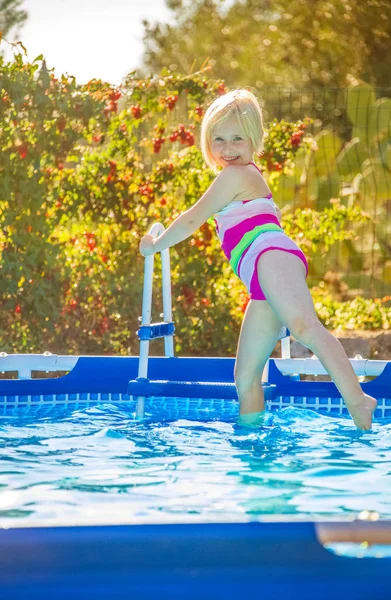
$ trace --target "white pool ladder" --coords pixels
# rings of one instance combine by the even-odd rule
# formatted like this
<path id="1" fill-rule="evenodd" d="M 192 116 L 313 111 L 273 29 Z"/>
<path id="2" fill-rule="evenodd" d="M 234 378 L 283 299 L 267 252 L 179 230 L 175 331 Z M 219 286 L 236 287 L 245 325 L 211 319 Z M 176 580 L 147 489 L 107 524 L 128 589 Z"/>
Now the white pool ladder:
<path id="1" fill-rule="evenodd" d="M 159 315 L 163 317 L 163 321 L 158 323 L 151 323 L 153 281 L 154 267 L 154 259 L 155 255 L 145 256 L 142 308 L 141 325 L 138 331 L 140 342 L 139 364 L 138 371 L 138 378 L 148 378 L 149 343 L 153 339 L 164 338 L 165 357 L 174 357 L 174 352 L 173 337 L 175 330 L 172 320 L 172 304 L 171 285 L 170 262 L 169 249 L 161 250 L 163 312 Z M 145 411 L 145 397 L 138 396 L 136 407 L 136 418 L 143 418 Z M 165 229 L 161 223 L 155 222 L 147 233 L 155 238 L 162 234 Z"/>

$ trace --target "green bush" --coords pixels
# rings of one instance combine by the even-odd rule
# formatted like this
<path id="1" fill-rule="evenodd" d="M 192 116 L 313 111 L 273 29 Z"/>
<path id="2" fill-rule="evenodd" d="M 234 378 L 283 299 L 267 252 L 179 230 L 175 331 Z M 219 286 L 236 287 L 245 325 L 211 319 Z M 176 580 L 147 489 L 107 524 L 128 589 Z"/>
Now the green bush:
<path id="1" fill-rule="evenodd" d="M 174 75 L 165 70 L 158 78 L 138 80 L 131 73 L 120 90 L 96 79 L 79 86 L 73 77 L 56 78 L 47 69 L 42 56 L 27 64 L 19 53 L 11 63 L 0 60 L 0 115 L 3 126 L 0 130 L 0 282 L 0 304 L 1 308 L 0 349 L 7 352 L 43 352 L 86 354 L 138 354 L 138 341 L 135 333 L 141 306 L 144 260 L 138 251 L 139 240 L 153 222 L 158 220 L 166 226 L 204 193 L 214 176 L 207 168 L 195 144 L 204 109 L 217 95 L 225 92 L 224 81 L 210 79 L 208 67 L 190 76 Z M 247 295 L 241 283 L 233 274 L 219 247 L 210 225 L 206 222 L 193 237 L 171 249 L 176 351 L 190 355 L 225 355 L 234 353 Z M 295 123 L 274 122 L 270 125 L 264 154 L 258 157 L 258 165 L 269 173 L 275 188 L 283 171 L 294 168 L 294 159 L 299 147 L 304 153 L 312 140 L 305 132 L 307 121 Z M 345 226 L 348 222 L 367 218 L 358 209 L 346 210 L 337 202 L 326 213 L 284 215 L 285 225 L 299 244 L 322 245 L 322 238 L 318 236 L 320 221 L 329 245 L 338 239 L 350 239 Z M 160 257 L 156 257 L 154 318 L 161 312 Z M 164 345 L 162 340 L 152 345 L 151 353 L 161 355 Z"/>

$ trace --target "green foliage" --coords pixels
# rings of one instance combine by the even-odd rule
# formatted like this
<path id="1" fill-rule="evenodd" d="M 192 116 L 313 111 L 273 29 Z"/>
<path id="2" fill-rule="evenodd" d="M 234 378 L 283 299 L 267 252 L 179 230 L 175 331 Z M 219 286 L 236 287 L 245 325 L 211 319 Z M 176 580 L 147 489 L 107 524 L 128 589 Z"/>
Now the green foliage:
<path id="1" fill-rule="evenodd" d="M 205 107 L 218 95 L 225 92 L 224 82 L 210 78 L 208 66 L 190 76 L 173 75 L 164 70 L 159 77 L 141 80 L 130 74 L 123 88 L 117 89 L 101 81 L 93 80 L 80 87 L 72 77 L 55 78 L 40 56 L 31 64 L 25 64 L 20 53 L 12 63 L 1 63 L 0 82 L 0 115 L 3 126 L 0 130 L 0 304 L 2 316 L 0 346 L 3 351 L 91 354 L 97 353 L 138 354 L 138 343 L 135 333 L 140 312 L 144 261 L 138 250 L 139 239 L 155 220 L 166 226 L 205 192 L 214 176 L 206 167 L 195 142 Z M 227 355 L 235 352 L 240 324 L 247 301 L 247 294 L 223 255 L 210 226 L 206 223 L 189 239 L 171 250 L 176 351 L 191 355 Z M 290 123 L 283 121 L 270 126 L 264 152 L 257 160 L 278 191 L 279 179 L 294 171 L 296 156 L 310 152 L 312 140 L 305 131 L 307 122 Z M 355 208 L 334 204 L 326 213 L 284 215 L 285 223 L 294 237 L 312 249 L 323 245 L 318 231 L 327 232 L 326 250 L 337 239 L 351 240 L 350 234 L 342 231 L 348 221 L 360 221 L 364 216 Z M 154 314 L 161 312 L 160 274 L 155 269 Z M 186 111 L 181 123 L 175 122 L 173 108 L 181 103 Z M 163 353 L 160 341 L 151 348 L 152 353 Z M 164 145 L 166 158 L 158 157 Z"/>
<path id="2" fill-rule="evenodd" d="M 389 296 L 382 299 L 368 299 L 358 296 L 351 301 L 340 302 L 334 299 L 329 295 L 318 293 L 317 288 L 312 291 L 315 307 L 319 317 L 326 327 L 335 330 L 389 330 L 391 327 L 391 307 L 386 305 L 391 299 Z"/>
<path id="3" fill-rule="evenodd" d="M 364 212 L 358 204 L 348 207 L 342 204 L 339 199 L 332 199 L 329 207 L 320 212 L 313 209 L 297 209 L 292 213 L 285 215 L 283 222 L 283 227 L 286 234 L 296 240 L 302 247 L 303 251 L 307 251 L 312 254 L 320 250 L 323 254 L 327 253 L 330 247 L 338 241 L 351 240 L 356 239 L 357 235 L 352 225 L 355 223 L 363 223 L 371 221 L 370 215 Z"/>
<path id="4" fill-rule="evenodd" d="M 259 89 L 266 85 L 280 86 L 289 81 L 289 87 L 296 89 L 304 87 L 345 87 L 349 75 L 360 77 L 378 87 L 388 87 L 391 68 L 391 6 L 388 0 L 373 0 L 369 3 L 352 0 L 316 0 L 312 2 L 281 0 L 268 3 L 263 0 L 235 0 L 228 3 L 223 0 L 193 0 L 189 2 L 170 2 L 169 7 L 172 11 L 171 24 L 145 22 L 143 67 L 145 73 L 159 73 L 163 67 L 187 73 L 196 65 L 200 64 L 210 56 L 218 73 L 231 86 L 255 85 Z"/>

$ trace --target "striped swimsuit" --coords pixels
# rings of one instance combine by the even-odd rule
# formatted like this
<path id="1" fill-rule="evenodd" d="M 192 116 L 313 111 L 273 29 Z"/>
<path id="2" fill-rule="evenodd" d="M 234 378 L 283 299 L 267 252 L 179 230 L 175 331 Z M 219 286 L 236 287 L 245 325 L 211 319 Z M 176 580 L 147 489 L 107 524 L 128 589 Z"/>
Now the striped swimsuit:
<path id="1" fill-rule="evenodd" d="M 267 197 L 247 200 L 232 201 L 220 211 L 214 215 L 214 219 L 218 236 L 221 242 L 223 252 L 227 257 L 235 273 L 247 287 L 252 299 L 257 300 L 267 300 L 260 286 L 257 271 L 257 264 L 261 255 L 269 250 L 281 250 L 298 256 L 304 263 L 307 277 L 308 271 L 308 264 L 304 254 L 294 241 L 285 234 L 278 219 L 272 195 L 270 193 Z M 259 170 L 255 163 L 251 162 L 255 167 Z"/>

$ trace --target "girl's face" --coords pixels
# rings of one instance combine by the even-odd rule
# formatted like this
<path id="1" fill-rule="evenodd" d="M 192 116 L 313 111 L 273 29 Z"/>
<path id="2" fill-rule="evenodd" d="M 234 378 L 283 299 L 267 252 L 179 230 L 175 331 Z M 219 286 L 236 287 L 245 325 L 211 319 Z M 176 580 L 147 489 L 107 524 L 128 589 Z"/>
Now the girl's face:
<path id="1" fill-rule="evenodd" d="M 231 115 L 228 119 L 213 128 L 211 138 L 211 150 L 213 158 L 216 164 L 224 168 L 230 164 L 239 165 L 247 165 L 253 158 L 253 150 L 251 140 L 244 133 L 241 129 L 238 121 L 235 115 Z"/>

